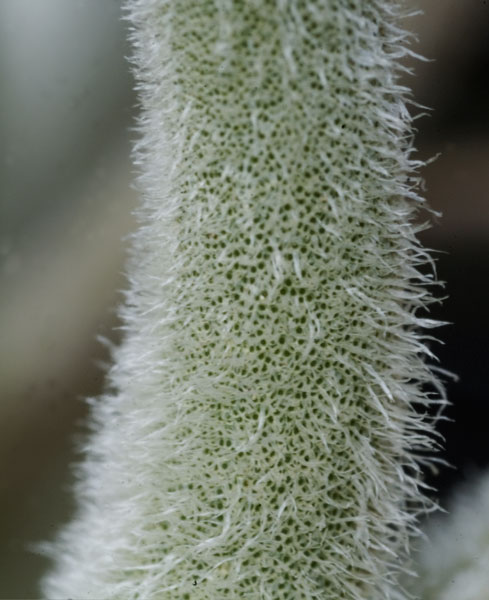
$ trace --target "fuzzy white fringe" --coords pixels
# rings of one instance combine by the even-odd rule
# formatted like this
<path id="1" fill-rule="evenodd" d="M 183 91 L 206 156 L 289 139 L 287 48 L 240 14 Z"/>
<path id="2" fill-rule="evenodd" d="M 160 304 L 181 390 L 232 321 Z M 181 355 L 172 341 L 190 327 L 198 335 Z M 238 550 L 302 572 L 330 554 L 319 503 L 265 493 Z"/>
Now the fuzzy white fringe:
<path id="1" fill-rule="evenodd" d="M 80 512 L 52 547 L 57 566 L 43 581 L 46 597 L 189 600 L 380 600 L 406 597 L 397 586 L 409 536 L 416 532 L 417 512 L 431 507 L 422 494 L 419 460 L 433 445 L 430 422 L 420 415 L 431 402 L 443 402 L 441 387 L 424 360 L 431 355 L 423 331 L 436 325 L 421 312 L 432 300 L 428 288 L 434 280 L 417 269 L 431 259 L 416 241 L 413 219 L 422 201 L 416 193 L 418 163 L 410 159 L 412 128 L 406 102 L 409 91 L 399 85 L 400 59 L 409 53 L 397 4 L 382 0 L 130 0 L 126 5 L 133 28 L 134 60 L 142 109 L 136 158 L 143 201 L 129 271 L 130 285 L 122 315 L 126 331 L 109 377 L 111 391 L 93 405 L 93 428 L 77 485 Z"/>

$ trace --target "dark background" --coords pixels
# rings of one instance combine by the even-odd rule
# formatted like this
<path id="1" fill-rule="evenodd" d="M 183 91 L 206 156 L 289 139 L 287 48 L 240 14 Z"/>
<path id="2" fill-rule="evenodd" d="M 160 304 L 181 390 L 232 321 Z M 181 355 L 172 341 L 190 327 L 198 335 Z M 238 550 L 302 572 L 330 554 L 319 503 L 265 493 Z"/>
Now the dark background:
<path id="1" fill-rule="evenodd" d="M 420 235 L 424 245 L 434 248 L 439 280 L 446 282 L 442 294 L 449 296 L 443 303 L 432 307 L 431 316 L 451 323 L 436 331 L 441 343 L 432 346 L 439 359 L 439 365 L 460 377 L 457 382 L 447 379 L 447 393 L 451 404 L 444 413 L 449 420 L 440 422 L 438 428 L 445 439 L 443 457 L 453 468 L 442 468 L 437 476 L 428 475 L 430 483 L 437 488 L 443 505 L 453 486 L 477 475 L 489 463 L 489 435 L 488 418 L 489 381 L 487 374 L 489 363 L 489 64 L 489 4 L 481 0 L 450 0 L 442 3 L 423 3 L 424 15 L 413 19 L 413 28 L 419 35 L 418 51 L 433 61 L 415 64 L 416 76 L 411 80 L 415 101 L 431 108 L 430 116 L 417 121 L 418 132 L 416 143 L 421 158 L 427 159 L 439 153 L 440 157 L 423 170 L 426 186 L 426 196 L 431 207 L 443 213 L 430 230 Z"/>
<path id="2" fill-rule="evenodd" d="M 104 380 L 101 364 L 109 358 L 105 347 L 95 339 L 101 335 L 117 341 L 115 309 L 123 286 L 124 245 L 120 240 L 134 227 L 130 212 L 136 203 L 128 150 L 135 98 L 125 56 L 129 53 L 118 0 L 0 0 L 0 473 L 0 598 L 39 598 L 37 582 L 48 562 L 29 548 L 32 543 L 51 538 L 58 525 L 68 519 L 72 509 L 70 463 L 74 457 L 74 440 L 81 431 L 86 410 L 83 398 L 99 394 Z M 432 307 L 431 316 L 452 323 L 437 330 L 442 344 L 432 346 L 443 368 L 459 375 L 459 382 L 447 381 L 450 406 L 444 413 L 452 420 L 440 422 L 439 429 L 446 441 L 441 456 L 454 466 L 426 476 L 444 503 L 454 485 L 471 477 L 488 464 L 487 421 L 489 320 L 487 283 L 489 275 L 489 5 L 482 0 L 448 0 L 423 3 L 424 15 L 411 18 L 405 24 L 420 38 L 411 48 L 432 60 L 428 62 L 408 61 L 417 74 L 406 79 L 417 102 L 431 108 L 430 116 L 416 120 L 418 156 L 425 159 L 442 154 L 423 170 L 429 206 L 444 213 L 421 237 L 424 244 L 436 250 L 437 270 L 449 299 Z"/>

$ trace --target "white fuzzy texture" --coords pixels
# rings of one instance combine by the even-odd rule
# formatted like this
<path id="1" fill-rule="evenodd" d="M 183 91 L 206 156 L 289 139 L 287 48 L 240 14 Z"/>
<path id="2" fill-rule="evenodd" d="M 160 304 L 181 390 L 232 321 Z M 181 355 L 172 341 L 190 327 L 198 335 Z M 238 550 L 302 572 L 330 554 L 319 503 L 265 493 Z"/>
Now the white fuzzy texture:
<path id="1" fill-rule="evenodd" d="M 405 597 L 396 585 L 409 535 L 416 531 L 416 514 L 428 504 L 420 490 L 420 469 L 416 458 L 432 446 L 429 423 L 414 409 L 434 401 L 422 386 L 438 384 L 423 359 L 429 354 L 420 329 L 435 325 L 418 312 L 432 300 L 426 288 L 433 280 L 417 271 L 430 257 L 417 243 L 412 220 L 421 201 L 415 190 L 417 164 L 411 160 L 411 119 L 405 106 L 406 91 L 397 81 L 406 40 L 395 3 L 382 0 L 134 0 L 128 2 L 142 110 L 137 158 L 142 193 L 141 226 L 134 238 L 129 290 L 122 314 L 126 332 L 110 373 L 111 391 L 93 406 L 94 429 L 77 489 L 80 506 L 76 519 L 61 534 L 54 550 L 57 565 L 43 583 L 47 598 L 205 600 L 379 600 Z"/>
<path id="2" fill-rule="evenodd" d="M 423 600 L 487 600 L 489 596 L 489 474 L 486 473 L 475 482 L 458 492 L 451 502 L 447 514 L 434 520 L 426 530 L 427 539 L 416 556 L 416 569 L 419 577 L 411 582 L 413 590 Z"/>

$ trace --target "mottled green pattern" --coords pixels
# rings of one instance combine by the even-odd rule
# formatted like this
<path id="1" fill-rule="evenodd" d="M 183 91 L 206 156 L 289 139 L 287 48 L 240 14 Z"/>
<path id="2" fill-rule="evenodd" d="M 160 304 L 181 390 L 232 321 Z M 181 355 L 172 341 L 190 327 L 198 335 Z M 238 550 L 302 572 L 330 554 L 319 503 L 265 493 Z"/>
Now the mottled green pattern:
<path id="1" fill-rule="evenodd" d="M 354 0 L 137 0 L 129 3 L 143 108 L 139 154 L 144 201 L 141 230 L 136 236 L 128 301 L 123 313 L 129 331 L 116 359 L 111 380 L 116 392 L 103 399 L 95 412 L 99 423 L 80 487 L 86 497 L 79 519 L 63 535 L 69 550 L 45 586 L 54 597 L 60 591 L 80 597 L 141 598 L 177 600 L 378 600 L 404 597 L 395 588 L 401 552 L 422 502 L 412 450 L 430 446 L 425 433 L 430 427 L 415 414 L 413 404 L 429 402 L 420 387 L 433 379 L 422 359 L 425 351 L 417 328 L 434 324 L 414 314 L 430 300 L 416 266 L 429 259 L 417 244 L 411 220 L 419 200 L 408 180 L 416 166 L 409 159 L 410 120 L 404 102 L 405 90 L 396 83 L 403 34 L 394 21 L 391 2 Z"/>

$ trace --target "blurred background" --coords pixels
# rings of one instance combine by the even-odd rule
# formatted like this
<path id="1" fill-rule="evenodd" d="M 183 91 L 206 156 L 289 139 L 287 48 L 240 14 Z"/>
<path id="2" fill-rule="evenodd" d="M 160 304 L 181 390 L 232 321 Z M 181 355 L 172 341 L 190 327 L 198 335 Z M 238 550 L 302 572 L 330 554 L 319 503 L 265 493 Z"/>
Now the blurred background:
<path id="1" fill-rule="evenodd" d="M 51 538 L 59 525 L 68 519 L 73 508 L 70 465 L 76 457 L 75 444 L 84 431 L 85 398 L 99 394 L 103 385 L 103 366 L 109 355 L 99 336 L 118 342 L 116 308 L 124 282 L 125 238 L 135 225 L 131 213 L 136 204 L 130 153 L 135 101 L 126 57 L 129 53 L 120 0 L 0 0 L 0 549 L 0 598 L 39 598 L 38 581 L 48 562 L 30 549 L 34 543 Z M 430 108 L 430 116 L 416 120 L 418 157 L 428 159 L 439 153 L 440 157 L 423 170 L 430 207 L 444 214 L 421 236 L 424 244 L 436 250 L 437 268 L 448 298 L 442 306 L 434 305 L 431 316 L 454 323 L 437 330 L 442 343 L 434 346 L 442 367 L 459 375 L 460 381 L 447 383 L 452 406 L 445 413 L 453 421 L 439 423 L 446 440 L 443 455 L 455 468 L 442 467 L 437 475 L 426 474 L 443 502 L 455 484 L 466 479 L 489 463 L 487 416 L 489 337 L 489 10 L 485 0 L 449 0 L 419 3 L 425 12 L 405 23 L 419 37 L 411 48 L 431 60 L 427 62 L 407 62 L 417 73 L 405 81 L 413 90 L 415 101 Z"/>
<path id="2" fill-rule="evenodd" d="M 0 0 L 0 525 L 0 598 L 40 598 L 37 582 L 48 561 L 31 551 L 28 545 L 51 537 L 59 524 L 69 518 L 73 502 L 69 492 L 75 437 L 83 432 L 84 398 L 100 393 L 103 382 L 103 363 L 109 355 L 96 336 L 117 340 L 115 309 L 120 299 L 119 291 L 124 285 L 124 238 L 133 227 L 131 214 L 136 198 L 131 186 L 133 175 L 129 155 L 134 102 L 127 57 L 129 50 L 119 0 Z"/>

